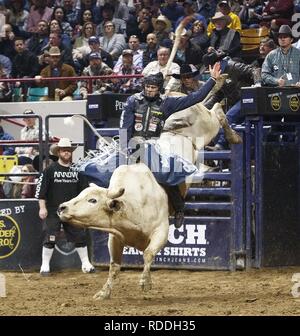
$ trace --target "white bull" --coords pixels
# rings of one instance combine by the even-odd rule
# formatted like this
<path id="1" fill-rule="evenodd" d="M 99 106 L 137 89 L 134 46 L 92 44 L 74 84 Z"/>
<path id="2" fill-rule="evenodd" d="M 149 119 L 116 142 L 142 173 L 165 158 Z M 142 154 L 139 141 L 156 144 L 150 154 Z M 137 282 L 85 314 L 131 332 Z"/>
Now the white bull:
<path id="1" fill-rule="evenodd" d="M 110 264 L 108 280 L 100 291 L 94 295 L 95 299 L 106 298 L 110 297 L 113 284 L 120 270 L 123 249 L 126 244 L 143 252 L 144 268 L 140 280 L 140 286 L 145 291 L 151 289 L 150 267 L 156 254 L 163 248 L 167 241 L 169 226 L 169 216 L 167 195 L 163 189 L 157 182 L 147 166 L 141 163 L 128 166 L 119 166 L 112 175 L 108 189 L 102 188 L 92 184 L 73 199 L 60 205 L 58 215 L 62 221 L 81 227 L 98 229 L 109 233 L 108 245 L 110 256 Z"/>

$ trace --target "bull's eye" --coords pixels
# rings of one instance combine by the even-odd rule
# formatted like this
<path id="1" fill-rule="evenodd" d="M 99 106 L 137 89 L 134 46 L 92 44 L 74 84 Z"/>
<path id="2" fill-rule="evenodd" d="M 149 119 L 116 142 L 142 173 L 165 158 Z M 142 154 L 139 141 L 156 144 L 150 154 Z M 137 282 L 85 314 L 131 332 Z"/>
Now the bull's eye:
<path id="1" fill-rule="evenodd" d="M 91 199 L 89 199 L 88 202 L 93 204 L 97 203 L 97 200 L 93 198 Z"/>

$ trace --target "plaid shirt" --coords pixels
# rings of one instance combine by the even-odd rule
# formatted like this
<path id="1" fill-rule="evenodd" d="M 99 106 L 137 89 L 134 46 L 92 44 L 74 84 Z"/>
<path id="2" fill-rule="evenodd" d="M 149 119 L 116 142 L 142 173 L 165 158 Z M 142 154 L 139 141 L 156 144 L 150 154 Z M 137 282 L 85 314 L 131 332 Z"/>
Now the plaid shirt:
<path id="1" fill-rule="evenodd" d="M 285 86 L 293 85 L 300 81 L 300 50 L 292 46 L 289 50 L 287 54 L 283 53 L 281 48 L 278 48 L 270 52 L 266 57 L 264 63 L 263 61 L 261 76 L 264 85 L 278 86 L 278 79 L 282 78 L 286 81 Z M 287 75 L 290 73 L 292 75 L 292 79 L 288 79 Z"/>

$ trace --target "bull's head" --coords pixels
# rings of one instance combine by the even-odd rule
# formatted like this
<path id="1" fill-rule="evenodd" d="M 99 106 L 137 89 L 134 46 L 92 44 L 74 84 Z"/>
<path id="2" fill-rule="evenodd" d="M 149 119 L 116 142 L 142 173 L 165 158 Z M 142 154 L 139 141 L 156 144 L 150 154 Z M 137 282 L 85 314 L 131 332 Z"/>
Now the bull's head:
<path id="1" fill-rule="evenodd" d="M 115 191 L 99 187 L 91 182 L 89 187 L 84 190 L 76 197 L 67 202 L 61 204 L 58 208 L 57 213 L 61 221 L 70 223 L 71 224 L 82 227 L 93 227 L 106 228 L 111 226 L 111 216 L 116 212 L 120 211 L 123 207 L 123 201 L 116 199 L 123 195 L 126 189 L 122 188 Z"/>

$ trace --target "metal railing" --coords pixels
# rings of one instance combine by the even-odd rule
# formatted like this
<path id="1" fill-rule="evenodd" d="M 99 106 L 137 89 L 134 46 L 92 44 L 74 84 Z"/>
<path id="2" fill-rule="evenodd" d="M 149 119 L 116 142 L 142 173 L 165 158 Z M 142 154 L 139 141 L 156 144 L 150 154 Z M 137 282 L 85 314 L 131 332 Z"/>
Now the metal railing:
<path id="1" fill-rule="evenodd" d="M 64 77 L 43 77 L 39 79 L 39 84 L 35 78 L 1 78 L 1 82 L 16 83 L 16 82 L 25 83 L 34 83 L 38 87 L 42 87 L 42 83 L 44 82 L 53 81 L 70 81 L 74 82 L 83 81 L 83 80 L 88 82 L 88 88 L 87 86 L 88 93 L 92 93 L 92 91 L 93 81 L 98 79 L 103 80 L 120 79 L 141 78 L 145 77 L 141 74 L 136 74 L 132 75 L 117 75 L 95 76 L 86 76 Z"/>

